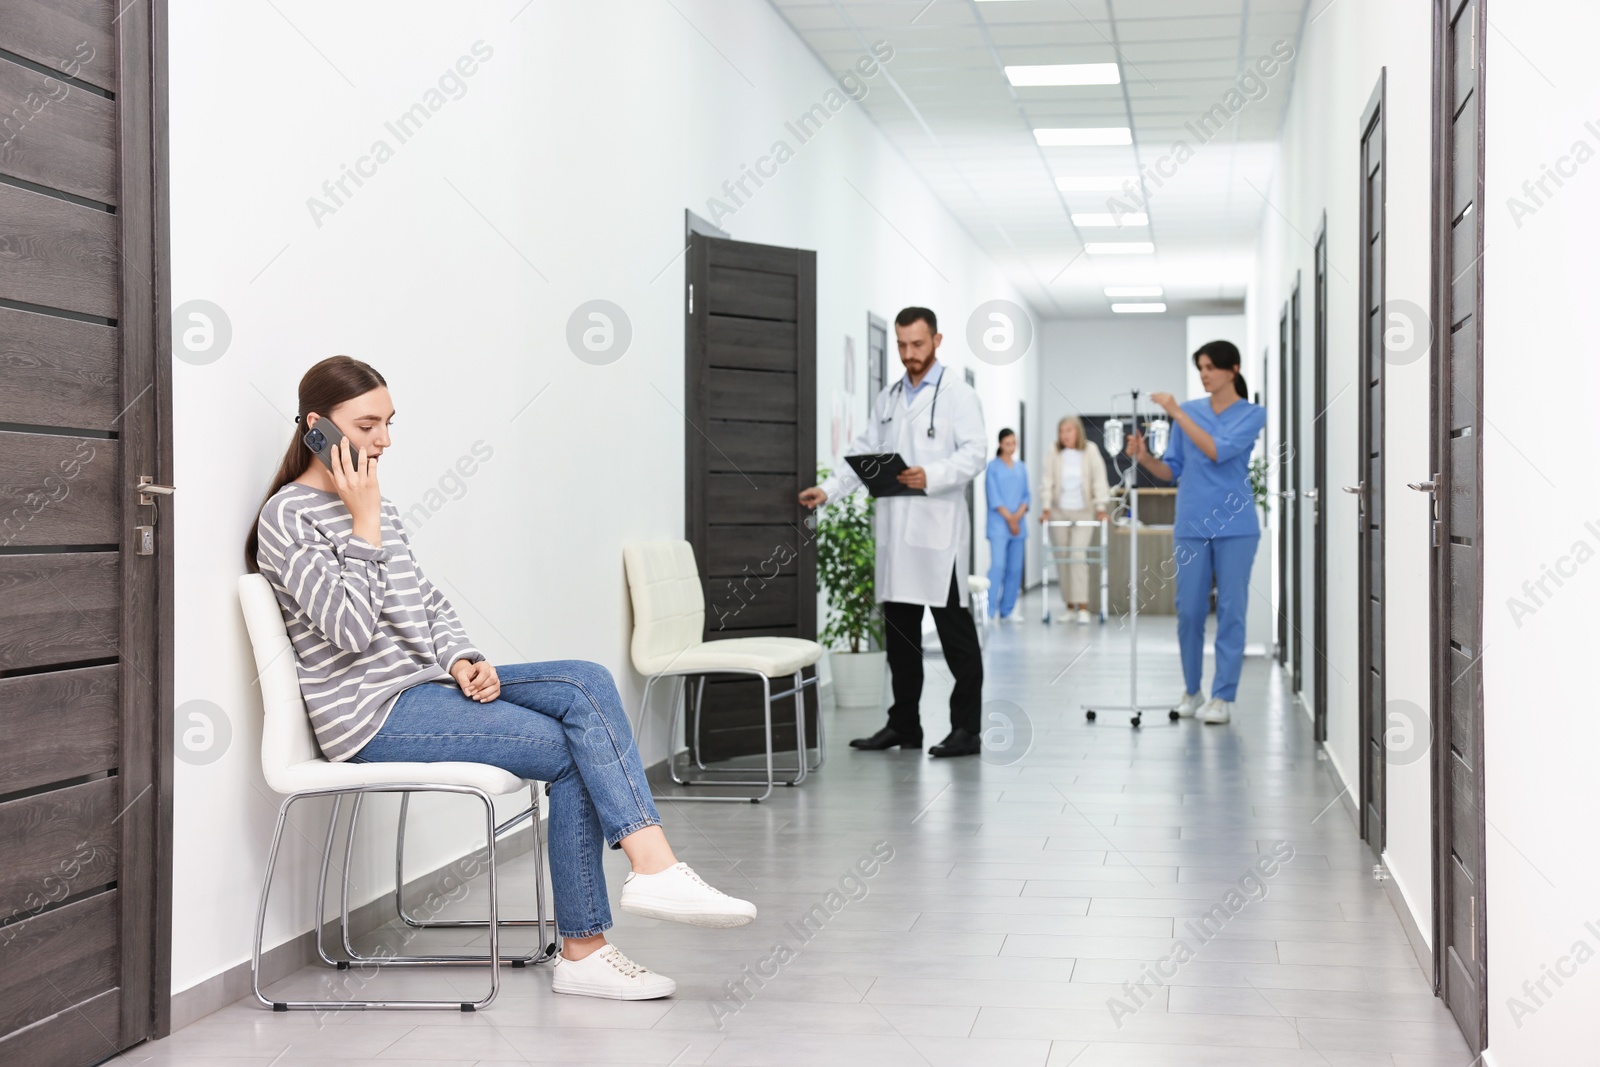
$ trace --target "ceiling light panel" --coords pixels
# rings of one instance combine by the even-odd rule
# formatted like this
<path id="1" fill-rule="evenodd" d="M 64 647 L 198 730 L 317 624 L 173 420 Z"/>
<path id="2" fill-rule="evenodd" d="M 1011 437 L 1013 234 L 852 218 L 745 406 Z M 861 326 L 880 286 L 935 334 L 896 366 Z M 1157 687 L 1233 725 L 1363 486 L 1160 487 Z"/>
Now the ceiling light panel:
<path id="1" fill-rule="evenodd" d="M 1085 64 L 1012 65 L 1003 68 L 1011 85 L 1021 87 L 1112 85 L 1120 84 L 1121 80 L 1118 63 L 1092 63 Z"/>
<path id="2" fill-rule="evenodd" d="M 1132 143 L 1130 128 L 1125 127 L 1068 127 L 1040 128 L 1033 131 L 1038 145 L 1048 147 L 1111 146 L 1126 146 Z"/>
<path id="3" fill-rule="evenodd" d="M 1091 255 L 1131 255 L 1154 254 L 1154 246 L 1152 242 L 1086 242 L 1085 251 Z"/>
<path id="4" fill-rule="evenodd" d="M 1148 214 L 1137 212 L 1122 212 L 1117 214 L 1105 213 L 1073 213 L 1071 217 L 1073 224 L 1081 228 L 1121 228 L 1127 226 L 1148 226 Z"/>

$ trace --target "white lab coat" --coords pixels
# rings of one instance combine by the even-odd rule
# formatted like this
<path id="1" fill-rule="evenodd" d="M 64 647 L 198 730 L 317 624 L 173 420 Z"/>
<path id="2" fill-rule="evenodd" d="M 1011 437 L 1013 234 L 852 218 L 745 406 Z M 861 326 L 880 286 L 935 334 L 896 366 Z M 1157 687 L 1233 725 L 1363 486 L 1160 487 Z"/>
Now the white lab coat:
<path id="1" fill-rule="evenodd" d="M 925 468 L 928 494 L 878 498 L 875 509 L 876 559 L 876 600 L 942 606 L 948 603 L 953 573 L 961 606 L 970 604 L 965 567 L 972 530 L 963 490 L 985 469 L 988 445 L 980 399 L 955 368 L 945 366 L 935 407 L 933 384 L 919 391 L 909 409 L 899 382 L 883 389 L 876 399 L 864 430 L 847 448 L 846 455 L 899 452 L 910 466 Z M 862 487 L 860 478 L 843 462 L 820 486 L 832 502 Z M 935 435 L 929 439 L 930 406 Z"/>

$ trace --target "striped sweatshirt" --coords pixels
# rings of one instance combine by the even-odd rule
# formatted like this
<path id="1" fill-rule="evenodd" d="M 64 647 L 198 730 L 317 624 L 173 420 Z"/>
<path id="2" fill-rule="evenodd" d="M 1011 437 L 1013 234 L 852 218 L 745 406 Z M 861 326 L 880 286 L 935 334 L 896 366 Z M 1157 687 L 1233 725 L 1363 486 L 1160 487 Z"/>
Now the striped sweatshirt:
<path id="1" fill-rule="evenodd" d="M 359 752 L 381 728 L 397 696 L 412 685 L 452 680 L 448 670 L 458 659 L 481 660 L 485 657 L 471 644 L 452 606 L 421 572 L 395 506 L 385 497 L 381 511 L 382 548 L 373 546 L 353 534 L 353 517 L 337 494 L 291 481 L 266 501 L 259 518 L 257 564 L 276 594 L 295 654 L 301 691 L 321 750 L 329 761 L 344 761 Z"/>

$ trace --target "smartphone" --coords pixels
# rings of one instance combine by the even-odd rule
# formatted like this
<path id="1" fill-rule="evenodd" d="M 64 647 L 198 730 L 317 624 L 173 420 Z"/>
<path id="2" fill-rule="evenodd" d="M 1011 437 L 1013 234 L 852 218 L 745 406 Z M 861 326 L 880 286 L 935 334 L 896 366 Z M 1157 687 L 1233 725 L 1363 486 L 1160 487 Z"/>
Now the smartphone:
<path id="1" fill-rule="evenodd" d="M 306 445 L 325 465 L 331 473 L 333 469 L 333 449 L 343 443 L 348 449 L 348 468 L 353 471 L 359 469 L 359 450 L 349 442 L 330 418 L 323 417 L 303 435 L 303 440 Z"/>

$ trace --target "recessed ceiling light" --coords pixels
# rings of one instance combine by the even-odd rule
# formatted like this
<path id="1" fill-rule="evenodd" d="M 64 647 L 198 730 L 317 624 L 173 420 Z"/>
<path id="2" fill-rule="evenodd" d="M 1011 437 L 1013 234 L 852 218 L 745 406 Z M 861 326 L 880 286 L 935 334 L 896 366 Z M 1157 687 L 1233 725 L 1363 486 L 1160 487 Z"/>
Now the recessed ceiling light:
<path id="1" fill-rule="evenodd" d="M 1112 303 L 1111 310 L 1115 313 L 1128 313 L 1132 314 L 1143 313 L 1164 313 L 1167 309 L 1167 304 L 1157 302 L 1147 303 L 1142 302 L 1138 303 Z"/>
<path id="2" fill-rule="evenodd" d="M 1041 146 L 1126 146 L 1132 143 L 1130 127 L 1105 127 L 1101 128 L 1042 128 L 1033 130 L 1037 143 Z"/>
<path id="3" fill-rule="evenodd" d="M 1163 295 L 1163 288 L 1159 286 L 1123 286 L 1119 287 L 1106 287 L 1103 294 L 1108 298 L 1159 297 Z"/>
<path id="4" fill-rule="evenodd" d="M 1131 177 L 1105 177 L 1069 176 L 1056 178 L 1056 184 L 1059 190 L 1066 193 L 1093 192 L 1121 192 L 1125 185 L 1135 179 Z"/>
<path id="5" fill-rule="evenodd" d="M 1121 82 L 1119 69 L 1117 63 L 1094 63 L 1088 64 L 1030 65 L 1004 66 L 1006 75 L 1013 86 L 1052 86 L 1115 85 Z"/>
<path id="6" fill-rule="evenodd" d="M 1143 254 L 1152 254 L 1154 250 L 1153 242 L 1087 242 L 1084 249 L 1090 255 Z"/>
<path id="7" fill-rule="evenodd" d="M 1148 214 L 1140 212 L 1121 212 L 1116 214 L 1106 213 L 1072 213 L 1071 218 L 1074 225 L 1085 228 L 1108 227 L 1119 228 L 1123 226 L 1148 226 Z"/>

